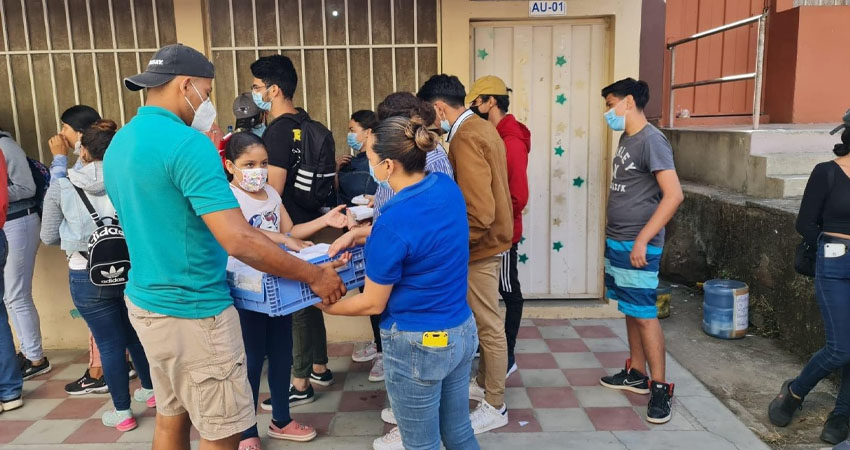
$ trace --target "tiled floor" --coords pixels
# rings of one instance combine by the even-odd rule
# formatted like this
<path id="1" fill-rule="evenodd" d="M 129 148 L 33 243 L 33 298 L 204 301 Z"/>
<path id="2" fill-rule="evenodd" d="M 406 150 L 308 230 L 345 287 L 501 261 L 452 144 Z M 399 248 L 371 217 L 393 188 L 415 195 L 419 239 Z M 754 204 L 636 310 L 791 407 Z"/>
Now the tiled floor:
<path id="1" fill-rule="evenodd" d="M 664 449 L 713 450 L 736 449 L 756 450 L 768 448 L 701 384 L 672 358 L 668 358 L 668 378 L 677 384 L 673 419 L 668 424 L 657 426 L 645 422 L 646 397 L 602 388 L 598 383 L 599 376 L 619 371 L 627 355 L 623 320 L 579 320 L 525 319 L 516 345 L 519 371 L 508 379 L 506 393 L 510 422 L 505 428 L 478 436 L 483 449 L 499 449 L 535 445 L 535 450 L 554 449 Z M 25 407 L 0 414 L 0 447 L 7 449 L 149 449 L 154 422 L 154 411 L 135 403 L 140 428 L 125 434 L 100 424 L 101 413 L 112 406 L 107 394 L 69 398 L 63 391 L 64 384 L 83 374 L 87 357 L 84 353 L 63 351 L 49 353 L 55 369 L 48 375 L 25 383 Z M 319 438 L 308 444 L 285 443 L 264 438 L 264 448 L 369 449 L 374 438 L 389 429 L 380 419 L 380 410 L 388 403 L 382 383 L 371 383 L 366 379 L 372 363 L 353 363 L 350 359 L 353 344 L 332 345 L 330 366 L 336 376 L 336 384 L 327 388 L 317 387 L 317 402 L 292 409 L 293 417 L 318 428 Z M 271 415 L 261 410 L 258 419 L 262 431 L 267 427 Z M 264 382 L 260 399 L 268 398 L 268 388 Z M 197 433 L 193 433 L 193 447 L 197 447 Z"/>

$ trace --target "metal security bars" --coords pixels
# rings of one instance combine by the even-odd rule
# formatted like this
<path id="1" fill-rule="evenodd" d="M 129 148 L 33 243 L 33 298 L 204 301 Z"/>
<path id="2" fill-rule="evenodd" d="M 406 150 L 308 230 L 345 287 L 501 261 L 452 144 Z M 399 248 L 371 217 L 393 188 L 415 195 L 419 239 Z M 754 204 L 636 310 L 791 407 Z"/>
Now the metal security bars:
<path id="1" fill-rule="evenodd" d="M 765 22 L 767 15 L 767 9 L 761 14 L 698 33 L 683 39 L 667 44 L 667 48 L 670 52 L 670 86 L 668 110 L 669 114 L 669 127 L 673 128 L 675 120 L 675 111 L 674 92 L 678 89 L 717 84 L 753 79 L 755 82 L 752 117 L 753 121 L 753 129 L 758 129 L 761 111 L 761 105 L 765 35 Z M 752 24 L 758 23 L 756 52 L 755 71 L 751 73 L 731 75 L 712 79 L 676 84 L 674 79 L 675 69 L 675 51 L 677 46 L 698 40 L 707 37 Z"/>
<path id="2" fill-rule="evenodd" d="M 374 109 L 386 94 L 399 90 L 415 91 L 426 77 L 438 71 L 438 1 L 431 0 L 207 0 L 206 9 L 209 15 L 208 32 L 211 55 L 217 71 L 215 97 L 221 125 L 232 124 L 232 101 L 239 93 L 250 91 L 252 77 L 249 66 L 258 57 L 276 53 L 291 57 L 299 76 L 295 104 L 304 106 L 313 118 L 325 123 L 333 131 L 336 143 L 343 144 L 349 116 L 358 109 Z"/>
<path id="3" fill-rule="evenodd" d="M 122 77 L 142 71 L 147 60 L 161 45 L 177 42 L 172 0 L 0 0 L 0 29 L 3 41 L 0 53 L 0 127 L 11 132 L 31 156 L 44 160 L 49 156 L 46 141 L 60 128 L 59 116 L 64 109 L 76 104 L 87 104 L 98 109 L 102 116 L 123 124 L 143 102 L 143 93 L 132 93 L 123 88 Z"/>

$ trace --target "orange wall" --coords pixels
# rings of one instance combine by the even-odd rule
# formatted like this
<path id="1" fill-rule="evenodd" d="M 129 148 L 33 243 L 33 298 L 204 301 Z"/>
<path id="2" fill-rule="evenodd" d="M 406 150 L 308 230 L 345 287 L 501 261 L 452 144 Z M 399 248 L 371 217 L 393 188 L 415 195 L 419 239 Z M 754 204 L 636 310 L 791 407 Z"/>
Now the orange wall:
<path id="1" fill-rule="evenodd" d="M 757 34 L 757 23 L 679 46 L 676 51 L 675 83 L 681 83 L 752 72 L 755 66 L 755 53 Z M 758 14 L 763 10 L 766 0 L 667 0 L 666 37 L 669 42 Z M 742 81 L 722 84 L 677 90 L 675 94 L 675 111 L 688 110 L 691 116 L 714 116 L 752 113 L 754 81 Z M 664 114 L 667 115 L 667 90 L 665 87 L 664 106 Z M 669 69 L 665 76 L 665 86 L 670 86 Z M 669 51 L 665 57 L 665 67 L 669 67 Z"/>
<path id="2" fill-rule="evenodd" d="M 840 122 L 843 113 L 850 105 L 850 95 L 847 94 L 846 85 L 850 71 L 850 61 L 847 44 L 850 40 L 850 6 L 834 6 L 830 7 L 799 7 L 798 51 L 796 57 L 796 69 L 792 123 Z"/>

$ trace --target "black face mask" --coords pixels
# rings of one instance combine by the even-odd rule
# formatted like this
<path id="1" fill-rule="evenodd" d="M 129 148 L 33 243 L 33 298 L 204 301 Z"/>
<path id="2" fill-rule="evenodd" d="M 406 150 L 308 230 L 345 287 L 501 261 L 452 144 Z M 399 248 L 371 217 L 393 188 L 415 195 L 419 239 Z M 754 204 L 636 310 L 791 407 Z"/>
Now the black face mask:
<path id="1" fill-rule="evenodd" d="M 477 105 L 470 107 L 470 110 L 480 117 L 485 120 L 488 120 L 489 116 L 489 112 L 485 113 L 480 112 L 479 107 L 481 105 Z"/>

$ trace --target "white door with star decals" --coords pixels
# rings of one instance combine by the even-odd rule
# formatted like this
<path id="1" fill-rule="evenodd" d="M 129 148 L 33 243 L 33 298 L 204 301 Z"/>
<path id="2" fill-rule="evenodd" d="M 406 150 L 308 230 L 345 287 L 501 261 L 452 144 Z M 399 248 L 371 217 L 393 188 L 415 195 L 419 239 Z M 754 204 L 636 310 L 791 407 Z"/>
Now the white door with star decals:
<path id="1" fill-rule="evenodd" d="M 473 23 L 471 31 L 471 79 L 491 74 L 502 78 L 512 91 L 509 111 L 530 129 L 532 146 L 529 157 L 528 173 L 530 197 L 523 214 L 523 237 L 518 247 L 520 280 L 525 298 L 601 298 L 604 242 L 604 208 L 605 204 L 607 133 L 603 119 L 604 105 L 600 92 L 609 80 L 608 25 L 604 19 L 554 21 Z"/>

